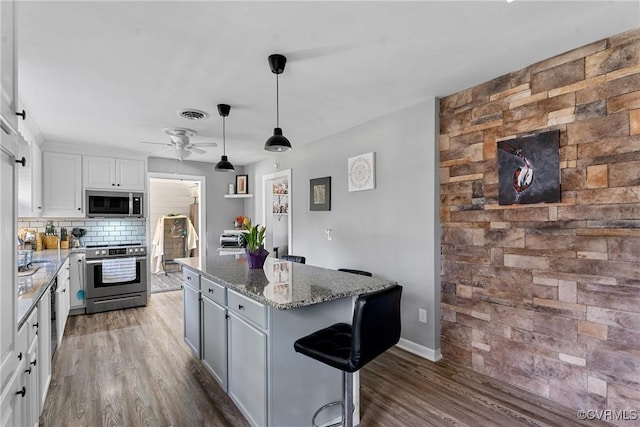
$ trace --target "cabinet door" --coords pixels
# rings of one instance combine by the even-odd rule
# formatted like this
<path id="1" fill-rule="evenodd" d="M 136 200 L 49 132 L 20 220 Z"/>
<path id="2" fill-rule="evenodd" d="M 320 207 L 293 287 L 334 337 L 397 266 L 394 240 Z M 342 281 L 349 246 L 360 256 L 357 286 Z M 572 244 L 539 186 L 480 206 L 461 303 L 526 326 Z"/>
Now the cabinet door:
<path id="1" fill-rule="evenodd" d="M 83 161 L 84 174 L 83 175 L 85 188 L 106 189 L 116 189 L 115 162 L 115 158 L 104 157 L 84 156 Z"/>
<path id="2" fill-rule="evenodd" d="M 266 334 L 250 325 L 244 321 L 230 310 L 228 322 L 228 344 L 229 348 L 228 357 L 228 392 L 241 411 L 252 425 L 263 426 L 267 424 L 267 366 L 266 362 L 267 346 Z"/>
<path id="3" fill-rule="evenodd" d="M 206 297 L 202 297 L 202 361 L 216 379 L 221 385 L 226 392 L 227 389 L 227 309 Z"/>
<path id="4" fill-rule="evenodd" d="M 15 115 L 17 104 L 16 40 L 15 33 L 15 1 L 0 1 L 0 109 L 0 113 L 5 121 L 16 130 L 17 128 L 17 116 Z"/>
<path id="5" fill-rule="evenodd" d="M 184 340 L 198 358 L 200 358 L 200 292 L 186 285 L 183 287 L 184 315 Z"/>
<path id="6" fill-rule="evenodd" d="M 44 197 L 43 216 L 79 217 L 84 215 L 82 199 L 82 159 L 80 155 L 62 153 L 44 152 L 43 157 Z"/>
<path id="7" fill-rule="evenodd" d="M 16 207 L 15 157 L 4 149 L 4 139 L 13 137 L 0 130 L 0 175 L 0 236 L 0 296 L 0 356 L 0 393 L 4 392 L 1 387 L 8 382 L 10 377 L 14 374 L 19 362 L 17 344 L 17 314 L 16 273 Z"/>
<path id="8" fill-rule="evenodd" d="M 30 143 L 19 136 L 18 158 L 25 157 L 26 161 L 26 166 L 18 166 L 18 216 L 25 217 L 37 217 L 41 216 L 42 210 L 42 156 L 39 146 L 35 143 Z"/>
<path id="9" fill-rule="evenodd" d="M 49 289 L 47 289 L 38 303 L 38 360 L 37 364 L 38 372 L 38 391 L 40 408 L 43 408 L 47 393 L 51 376 L 51 295 Z"/>
<path id="10" fill-rule="evenodd" d="M 36 338 L 33 342 L 28 352 L 27 363 L 24 373 L 26 374 L 25 379 L 26 393 L 25 400 L 25 420 L 24 425 L 32 427 L 36 427 L 39 425 L 40 405 L 39 399 L 38 376 L 38 342 Z"/>
<path id="11" fill-rule="evenodd" d="M 69 260 L 66 260 L 57 277 L 57 282 L 58 286 L 57 290 L 56 311 L 57 309 L 56 318 L 56 328 L 58 332 L 58 346 L 60 346 L 64 335 L 64 330 L 68 316 L 70 307 L 69 288 Z"/>
<path id="12" fill-rule="evenodd" d="M 144 191 L 145 185 L 145 165 L 144 161 L 138 160 L 116 159 L 115 163 L 116 167 L 116 186 L 120 189 Z"/>
<path id="13" fill-rule="evenodd" d="M 84 264 L 85 254 L 80 253 L 70 254 L 69 261 L 69 290 L 70 308 L 73 309 L 81 308 L 85 307 L 84 290 Z"/>
<path id="14" fill-rule="evenodd" d="M 26 359 L 23 359 L 14 371 L 12 376 L 0 395 L 0 426 L 20 426 L 24 425 L 24 421 L 23 417 L 24 411 L 23 407 L 26 396 L 26 385 L 22 383 L 24 380 L 23 371 L 26 364 Z M 23 393 L 24 386 L 24 395 Z"/>

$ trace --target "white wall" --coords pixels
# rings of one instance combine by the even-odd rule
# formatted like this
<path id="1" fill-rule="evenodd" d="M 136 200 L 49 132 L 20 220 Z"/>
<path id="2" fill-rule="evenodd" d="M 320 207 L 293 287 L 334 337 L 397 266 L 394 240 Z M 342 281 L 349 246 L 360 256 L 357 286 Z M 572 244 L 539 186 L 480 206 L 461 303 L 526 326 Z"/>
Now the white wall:
<path id="1" fill-rule="evenodd" d="M 281 170 L 291 168 L 292 174 L 290 207 L 293 223 L 293 237 L 291 253 L 306 256 L 308 264 L 332 268 L 346 267 L 367 270 L 374 274 L 397 282 L 404 287 L 402 303 L 403 339 L 417 345 L 415 351 L 426 351 L 425 355 L 437 358 L 439 354 L 440 278 L 439 205 L 437 196 L 438 178 L 437 100 L 433 98 L 427 101 L 304 146 L 292 141 L 294 149 L 290 152 L 270 155 L 267 160 L 245 167 L 251 181 L 250 188 L 261 189 L 262 175 L 274 172 L 273 164 L 277 161 Z M 372 151 L 376 153 L 376 189 L 348 193 L 347 178 L 347 158 Z M 331 211 L 309 211 L 309 179 L 332 176 L 332 190 Z M 260 189 L 247 204 L 247 215 L 257 218 L 261 217 L 263 198 Z M 427 309 L 428 324 L 418 322 L 418 308 Z M 327 241 L 325 233 L 326 228 L 333 229 L 333 240 Z"/>

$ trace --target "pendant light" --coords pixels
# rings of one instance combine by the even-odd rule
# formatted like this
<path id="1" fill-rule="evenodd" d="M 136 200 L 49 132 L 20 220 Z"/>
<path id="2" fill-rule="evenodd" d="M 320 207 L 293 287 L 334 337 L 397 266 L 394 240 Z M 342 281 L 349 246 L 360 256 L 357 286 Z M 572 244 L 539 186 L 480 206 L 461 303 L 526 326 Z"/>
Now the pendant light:
<path id="1" fill-rule="evenodd" d="M 218 104 L 217 106 L 219 114 L 223 119 L 223 154 L 220 161 L 215 165 L 215 170 L 219 172 L 231 172 L 235 170 L 233 165 L 228 161 L 228 157 L 226 155 L 226 138 L 225 119 L 229 114 L 230 110 L 230 106 L 226 104 Z"/>
<path id="2" fill-rule="evenodd" d="M 286 61 L 286 57 L 279 54 L 273 54 L 268 57 L 268 60 L 272 73 L 276 74 L 276 94 L 277 116 L 277 122 L 273 134 L 266 142 L 264 148 L 266 151 L 279 152 L 287 151 L 292 149 L 291 144 L 287 138 L 282 135 L 282 130 L 279 126 L 279 98 L 278 75 L 284 72 Z"/>

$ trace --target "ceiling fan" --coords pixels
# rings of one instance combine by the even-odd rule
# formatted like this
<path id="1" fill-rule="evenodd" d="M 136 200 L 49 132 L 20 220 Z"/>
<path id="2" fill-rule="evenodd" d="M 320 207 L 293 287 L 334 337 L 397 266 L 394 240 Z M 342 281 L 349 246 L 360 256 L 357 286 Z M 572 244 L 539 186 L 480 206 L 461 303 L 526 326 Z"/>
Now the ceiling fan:
<path id="1" fill-rule="evenodd" d="M 164 145 L 168 147 L 167 149 L 173 149 L 176 157 L 180 160 L 189 157 L 192 153 L 203 154 L 207 152 L 198 147 L 217 147 L 218 144 L 214 142 L 209 142 L 191 143 L 190 138 L 198 134 L 196 131 L 190 129 L 177 127 L 170 127 L 162 129 L 162 131 L 170 136 L 171 140 L 167 143 L 141 141 L 142 143 L 158 145 Z"/>

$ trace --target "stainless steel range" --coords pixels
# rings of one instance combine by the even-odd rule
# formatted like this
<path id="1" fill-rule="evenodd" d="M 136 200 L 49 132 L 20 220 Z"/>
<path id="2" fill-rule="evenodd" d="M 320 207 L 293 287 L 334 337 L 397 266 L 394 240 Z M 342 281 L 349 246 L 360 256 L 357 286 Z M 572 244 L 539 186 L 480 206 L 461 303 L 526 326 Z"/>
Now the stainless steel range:
<path id="1" fill-rule="evenodd" d="M 145 306 L 147 302 L 147 247 L 139 244 L 126 244 L 122 245 L 86 247 L 86 280 L 85 293 L 87 314 L 140 306 Z"/>

